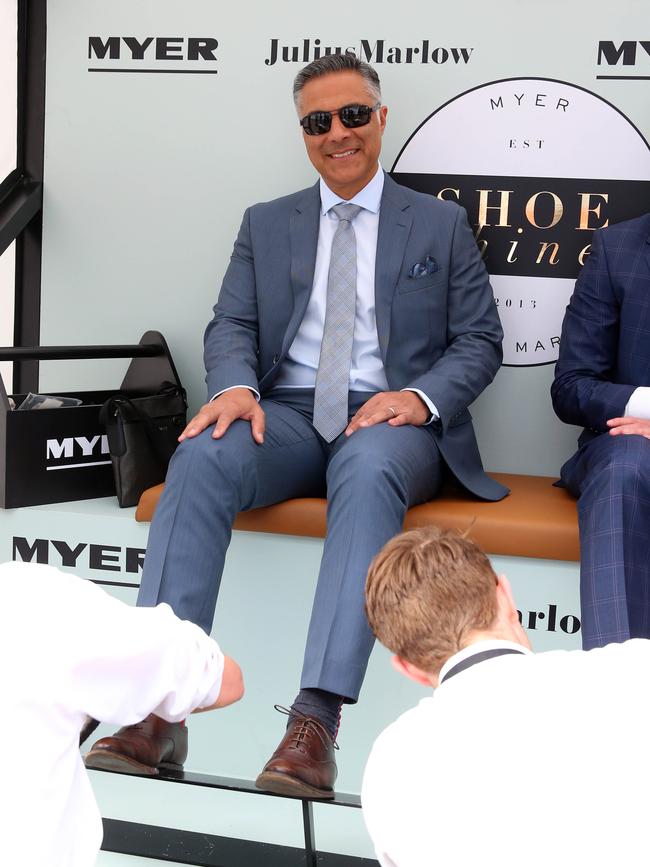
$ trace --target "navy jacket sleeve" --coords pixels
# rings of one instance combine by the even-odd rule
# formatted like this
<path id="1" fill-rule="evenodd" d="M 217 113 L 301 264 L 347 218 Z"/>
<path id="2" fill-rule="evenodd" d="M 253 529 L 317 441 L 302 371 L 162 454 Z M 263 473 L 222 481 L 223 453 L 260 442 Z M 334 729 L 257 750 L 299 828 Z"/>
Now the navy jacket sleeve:
<path id="1" fill-rule="evenodd" d="M 579 276 L 564 318 L 559 353 L 551 395 L 555 412 L 563 422 L 582 426 L 595 432 L 607 431 L 606 423 L 608 419 L 622 416 L 628 401 L 637 385 L 617 382 L 616 370 L 619 351 L 621 299 L 609 267 L 606 236 L 597 230 L 593 237 L 591 252 Z"/>

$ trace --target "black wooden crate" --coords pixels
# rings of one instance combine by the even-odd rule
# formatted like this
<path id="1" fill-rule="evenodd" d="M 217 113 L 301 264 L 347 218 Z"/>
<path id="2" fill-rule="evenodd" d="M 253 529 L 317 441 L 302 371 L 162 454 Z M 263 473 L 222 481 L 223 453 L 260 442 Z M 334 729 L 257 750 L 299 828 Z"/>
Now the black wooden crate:
<path id="1" fill-rule="evenodd" d="M 156 393 L 166 381 L 181 386 L 165 340 L 159 332 L 149 331 L 142 336 L 139 345 L 119 346 L 42 347 L 0 349 L 0 360 L 122 358 L 132 358 L 120 388 L 106 391 L 57 392 L 57 396 L 75 397 L 83 401 L 80 406 L 20 411 L 11 410 L 5 386 L 0 376 L 0 508 L 10 508 L 110 496 L 115 494 L 112 466 L 104 427 L 99 420 L 100 408 L 106 399 L 117 392 L 133 397 Z M 20 405 L 25 395 L 13 395 L 16 406 Z"/>

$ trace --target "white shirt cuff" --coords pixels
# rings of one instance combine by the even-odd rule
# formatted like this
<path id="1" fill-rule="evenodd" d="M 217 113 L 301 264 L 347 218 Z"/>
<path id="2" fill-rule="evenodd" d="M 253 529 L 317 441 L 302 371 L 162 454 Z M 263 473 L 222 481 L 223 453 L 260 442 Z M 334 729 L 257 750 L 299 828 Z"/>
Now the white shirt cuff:
<path id="1" fill-rule="evenodd" d="M 630 397 L 624 412 L 625 417 L 633 417 L 645 419 L 650 419 L 650 387 L 637 387 Z"/>
<path id="2" fill-rule="evenodd" d="M 258 391 L 249 386 L 243 385 L 236 385 L 227 388 L 215 394 L 210 398 L 209 402 L 211 402 L 217 398 L 218 396 L 236 388 L 246 388 L 252 392 L 255 396 L 257 401 L 260 401 L 261 397 Z"/>
<path id="3" fill-rule="evenodd" d="M 424 424 L 427 425 L 439 419 L 439 414 L 435 405 L 420 389 L 414 388 L 405 388 L 400 391 L 410 391 L 416 393 L 423 401 L 431 413 L 431 418 Z"/>

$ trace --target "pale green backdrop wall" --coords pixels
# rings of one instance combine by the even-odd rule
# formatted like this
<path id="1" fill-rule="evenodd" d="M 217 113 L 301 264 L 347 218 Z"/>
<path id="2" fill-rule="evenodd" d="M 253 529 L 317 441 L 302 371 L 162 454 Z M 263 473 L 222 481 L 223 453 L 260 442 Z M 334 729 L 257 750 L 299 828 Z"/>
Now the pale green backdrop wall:
<path id="1" fill-rule="evenodd" d="M 183 3 L 80 0 L 58 0 L 48 5 L 48 38 L 42 312 L 42 343 L 135 342 L 146 328 L 160 329 L 167 338 L 194 408 L 205 399 L 201 353 L 202 334 L 211 312 L 245 206 L 312 184 L 315 174 L 305 155 L 290 96 L 291 82 L 301 63 L 265 64 L 273 38 L 285 45 L 302 45 L 304 38 L 347 47 L 384 40 L 386 53 L 391 45 L 472 48 L 468 62 L 377 64 L 389 113 L 381 162 L 389 170 L 409 136 L 436 108 L 466 90 L 494 80 L 517 77 L 548 77 L 583 87 L 610 101 L 648 138 L 650 134 L 649 81 L 597 81 L 599 72 L 650 73 L 650 58 L 640 47 L 634 68 L 598 66 L 598 42 L 646 39 L 650 17 L 646 0 L 550 2 L 507 0 L 491 4 L 470 0 L 446 3 L 415 0 L 360 2 L 338 7 L 290 1 L 229 4 L 192 0 Z M 476 428 L 487 469 L 553 475 L 573 449 L 577 433 L 555 419 L 547 396 L 554 368 L 550 366 L 504 368 L 475 406 Z M 89 73 L 87 68 L 112 66 L 109 61 L 88 60 L 88 37 L 108 36 L 216 37 L 218 75 Z M 123 367 L 118 363 L 58 363 L 43 364 L 42 389 L 118 385 Z M 603 124 L 601 141 L 584 140 L 584 152 L 602 146 L 610 131 Z M 168 68 L 192 66 L 186 60 L 166 63 Z M 139 66 L 123 57 L 114 66 Z"/>

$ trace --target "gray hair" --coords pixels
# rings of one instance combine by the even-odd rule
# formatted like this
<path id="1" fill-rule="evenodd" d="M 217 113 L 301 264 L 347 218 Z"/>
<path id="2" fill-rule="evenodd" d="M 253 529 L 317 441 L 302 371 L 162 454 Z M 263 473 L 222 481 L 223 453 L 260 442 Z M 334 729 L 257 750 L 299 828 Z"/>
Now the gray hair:
<path id="1" fill-rule="evenodd" d="M 373 99 L 377 102 L 381 102 L 381 89 L 379 77 L 375 69 L 352 53 L 347 53 L 328 54 L 311 62 L 298 73 L 293 83 L 293 95 L 294 103 L 297 109 L 303 87 L 311 80 L 332 73 L 347 71 L 357 72 L 364 80 Z"/>

